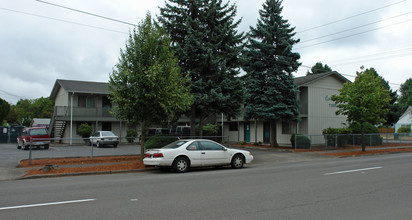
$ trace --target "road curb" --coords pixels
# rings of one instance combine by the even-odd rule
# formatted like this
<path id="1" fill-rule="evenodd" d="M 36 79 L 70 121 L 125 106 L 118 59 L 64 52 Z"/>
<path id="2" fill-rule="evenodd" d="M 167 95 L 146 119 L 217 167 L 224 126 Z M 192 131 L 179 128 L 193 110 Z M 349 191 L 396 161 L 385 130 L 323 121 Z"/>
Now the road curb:
<path id="1" fill-rule="evenodd" d="M 28 176 L 23 176 L 19 178 L 17 178 L 18 180 L 33 179 L 47 178 L 62 177 L 77 176 L 96 175 L 112 174 L 129 173 L 135 173 L 152 171 L 155 169 L 151 168 L 143 168 L 145 169 L 126 170 L 112 171 L 92 172 L 73 173 L 53 174 L 32 175 Z"/>

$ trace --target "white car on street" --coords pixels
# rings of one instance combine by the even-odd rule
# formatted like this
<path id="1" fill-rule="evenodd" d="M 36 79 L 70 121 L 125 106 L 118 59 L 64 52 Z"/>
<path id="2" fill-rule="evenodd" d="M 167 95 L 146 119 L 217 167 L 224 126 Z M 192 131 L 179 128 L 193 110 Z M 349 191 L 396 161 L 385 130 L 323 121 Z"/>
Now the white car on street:
<path id="1" fill-rule="evenodd" d="M 146 151 L 143 161 L 146 166 L 155 166 L 163 169 L 171 167 L 177 172 L 185 172 L 191 167 L 214 166 L 221 166 L 230 165 L 234 168 L 242 168 L 244 164 L 250 163 L 253 161 L 254 157 L 249 151 L 227 148 L 220 144 L 210 140 L 198 139 L 190 140 L 179 140 L 169 144 L 159 149 L 150 149 Z"/>

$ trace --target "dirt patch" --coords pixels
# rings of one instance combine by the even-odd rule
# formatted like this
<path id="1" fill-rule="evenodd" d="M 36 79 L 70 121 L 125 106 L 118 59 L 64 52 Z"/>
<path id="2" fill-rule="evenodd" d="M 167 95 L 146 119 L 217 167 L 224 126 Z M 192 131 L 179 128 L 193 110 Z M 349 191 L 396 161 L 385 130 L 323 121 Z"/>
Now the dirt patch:
<path id="1" fill-rule="evenodd" d="M 408 152 L 412 152 L 412 148 L 401 148 L 397 149 L 395 148 L 393 149 L 381 149 L 375 150 L 357 151 L 345 152 L 327 153 L 322 153 L 319 155 L 336 156 L 341 157 L 356 156 L 369 155 L 380 154 L 391 153 Z"/>
<path id="2" fill-rule="evenodd" d="M 36 159 L 32 160 L 30 166 L 28 160 L 24 160 L 20 162 L 20 167 L 25 168 L 36 167 L 36 169 L 32 169 L 25 171 L 26 173 L 23 177 L 31 176 L 53 174 L 66 174 L 89 173 L 106 173 L 114 171 L 127 171 L 143 169 L 145 168 L 144 164 L 140 160 L 140 156 L 132 155 L 134 156 L 114 156 L 94 157 L 93 159 L 89 157 L 83 158 L 62 158 L 40 159 Z M 97 166 L 93 166 L 94 163 Z"/>

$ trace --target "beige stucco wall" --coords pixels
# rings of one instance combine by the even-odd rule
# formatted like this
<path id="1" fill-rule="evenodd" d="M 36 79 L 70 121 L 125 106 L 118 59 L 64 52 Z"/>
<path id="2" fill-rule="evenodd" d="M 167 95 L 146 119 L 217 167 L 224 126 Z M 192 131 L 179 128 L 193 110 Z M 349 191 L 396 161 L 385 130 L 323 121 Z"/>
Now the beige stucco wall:
<path id="1" fill-rule="evenodd" d="M 69 96 L 68 92 L 61 88 L 60 88 L 57 94 L 55 101 L 55 106 L 69 106 Z"/>
<path id="2" fill-rule="evenodd" d="M 345 127 L 346 120 L 346 116 L 340 115 L 336 115 L 335 113 L 338 109 L 335 104 L 331 99 L 331 96 L 334 95 L 339 94 L 339 91 L 343 86 L 342 82 L 335 77 L 328 77 L 319 80 L 312 84 L 308 86 L 308 122 L 307 133 L 303 134 L 316 135 L 321 135 L 323 129 L 330 127 L 338 128 Z M 317 138 L 312 140 L 312 144 L 323 143 L 324 140 L 321 138 Z"/>

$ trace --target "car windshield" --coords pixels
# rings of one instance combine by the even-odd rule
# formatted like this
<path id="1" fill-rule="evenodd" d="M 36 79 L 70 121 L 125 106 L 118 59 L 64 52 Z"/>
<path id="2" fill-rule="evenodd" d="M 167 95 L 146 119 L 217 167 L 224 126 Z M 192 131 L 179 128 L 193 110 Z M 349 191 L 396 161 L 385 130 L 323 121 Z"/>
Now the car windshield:
<path id="1" fill-rule="evenodd" d="M 31 129 L 30 131 L 30 135 L 47 135 L 48 133 L 46 129 Z"/>
<path id="2" fill-rule="evenodd" d="M 116 136 L 113 132 L 109 131 L 105 131 L 101 132 L 102 134 L 102 136 Z"/>
<path id="3" fill-rule="evenodd" d="M 176 141 L 169 144 L 161 148 L 164 149 L 174 149 L 179 147 L 188 142 L 189 141 L 178 140 L 180 141 Z"/>

